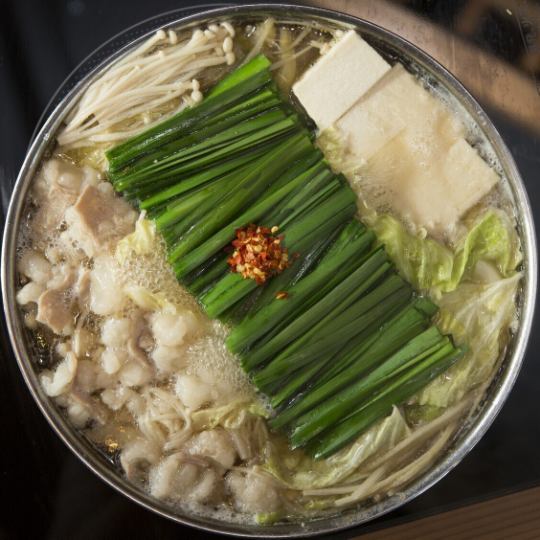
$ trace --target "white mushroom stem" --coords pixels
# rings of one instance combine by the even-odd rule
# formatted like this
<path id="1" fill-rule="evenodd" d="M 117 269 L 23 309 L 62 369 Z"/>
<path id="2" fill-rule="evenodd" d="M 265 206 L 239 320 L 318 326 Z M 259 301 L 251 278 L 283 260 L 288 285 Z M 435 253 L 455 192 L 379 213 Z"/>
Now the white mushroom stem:
<path id="1" fill-rule="evenodd" d="M 305 27 L 292 42 L 289 46 L 289 50 L 294 50 L 303 40 L 311 31 L 313 29 L 309 26 Z"/>
<path id="2" fill-rule="evenodd" d="M 61 145 L 74 148 L 94 143 L 108 143 L 127 138 L 152 125 L 152 117 L 147 114 L 155 112 L 160 122 L 165 115 L 174 114 L 185 105 L 186 100 L 191 103 L 200 101 L 202 97 L 200 90 L 192 87 L 192 81 L 204 68 L 231 63 L 233 56 L 231 52 L 223 54 L 223 45 L 228 50 L 232 50 L 232 39 L 234 32 L 228 23 L 220 26 L 211 25 L 211 29 L 194 31 L 190 39 L 179 41 L 176 33 L 170 29 L 168 33 L 161 30 L 110 68 L 107 72 L 90 86 L 68 118 L 67 124 L 57 139 Z M 176 103 L 184 97 L 184 102 Z"/>
<path id="3" fill-rule="evenodd" d="M 422 454 L 419 458 L 373 485 L 369 485 L 369 489 L 364 490 L 360 493 L 360 497 L 353 499 L 347 500 L 346 503 L 351 503 L 368 497 L 374 494 L 392 490 L 404 485 L 426 469 L 429 465 L 435 461 L 444 447 L 445 447 L 456 427 L 454 423 L 445 428 L 435 440 L 429 450 Z M 336 501 L 336 505 L 339 505 L 339 501 Z"/>
<path id="4" fill-rule="evenodd" d="M 275 20 L 272 18 L 268 18 L 257 28 L 256 35 L 256 39 L 254 45 L 251 50 L 248 54 L 244 59 L 243 64 L 247 63 L 261 52 L 266 41 L 270 37 L 274 30 L 275 26 Z"/>
<path id="5" fill-rule="evenodd" d="M 373 470 L 381 465 L 399 457 L 403 458 L 407 456 L 409 452 L 417 450 L 420 445 L 424 444 L 426 440 L 433 436 L 449 423 L 454 421 L 465 413 L 471 404 L 470 398 L 464 400 L 456 406 L 449 409 L 436 419 L 414 430 L 411 435 L 404 439 L 388 452 L 376 457 L 374 461 L 368 465 L 369 470 Z"/>
<path id="6" fill-rule="evenodd" d="M 383 478 L 385 471 L 385 467 L 380 467 L 373 472 L 369 477 L 348 496 L 341 498 L 336 501 L 336 506 L 344 506 L 356 501 L 364 498 L 377 483 Z"/>
<path id="7" fill-rule="evenodd" d="M 273 64 L 272 65 L 270 69 L 272 71 L 278 69 L 286 63 L 296 59 L 301 56 L 313 49 L 313 45 L 310 44 L 293 55 L 289 57 L 289 56 Z M 287 49 L 290 50 L 292 49 Z"/>

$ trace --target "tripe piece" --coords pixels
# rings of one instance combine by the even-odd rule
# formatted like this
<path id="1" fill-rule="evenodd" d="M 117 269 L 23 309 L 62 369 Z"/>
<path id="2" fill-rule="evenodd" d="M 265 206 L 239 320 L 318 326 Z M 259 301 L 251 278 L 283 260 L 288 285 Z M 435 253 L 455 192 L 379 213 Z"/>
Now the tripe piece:
<path id="1" fill-rule="evenodd" d="M 336 127 L 347 145 L 347 151 L 359 161 L 368 160 L 385 145 L 405 129 L 408 131 L 407 141 L 411 143 L 411 151 L 421 159 L 431 159 L 432 150 L 438 151 L 441 146 L 447 147 L 464 133 L 463 128 L 442 103 L 422 87 L 411 74 L 406 71 L 401 64 L 396 64 L 336 122 Z"/>
<path id="2" fill-rule="evenodd" d="M 68 228 L 63 234 L 79 244 L 87 256 L 91 257 L 99 253 L 100 249 L 108 246 L 133 231 L 136 214 L 128 203 L 115 195 L 111 184 L 103 182 L 96 186 L 90 185 L 86 186 L 73 206 L 68 208 L 65 214 L 65 218 Z"/>
<path id="3" fill-rule="evenodd" d="M 293 87 L 294 93 L 309 115 L 321 130 L 330 126 L 339 118 L 378 80 L 390 69 L 389 64 L 352 29 L 344 35 L 332 48 L 313 65 Z"/>

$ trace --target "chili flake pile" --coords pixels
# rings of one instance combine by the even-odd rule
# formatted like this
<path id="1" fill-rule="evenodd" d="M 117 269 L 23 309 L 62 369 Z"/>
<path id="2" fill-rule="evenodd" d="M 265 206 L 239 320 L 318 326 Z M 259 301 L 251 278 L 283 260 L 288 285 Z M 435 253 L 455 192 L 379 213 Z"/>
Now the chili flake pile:
<path id="1" fill-rule="evenodd" d="M 227 261 L 232 271 L 240 274 L 246 279 L 253 279 L 259 284 L 265 283 L 268 278 L 281 272 L 289 266 L 288 250 L 281 245 L 284 236 L 276 236 L 279 227 L 266 228 L 252 224 L 236 230 L 236 238 L 232 243 L 234 251 Z"/>

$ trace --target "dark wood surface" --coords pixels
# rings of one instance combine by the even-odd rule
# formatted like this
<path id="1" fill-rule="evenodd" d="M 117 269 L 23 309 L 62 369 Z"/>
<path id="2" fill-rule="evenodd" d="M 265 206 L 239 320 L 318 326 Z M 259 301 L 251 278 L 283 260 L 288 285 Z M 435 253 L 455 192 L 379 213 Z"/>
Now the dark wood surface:
<path id="1" fill-rule="evenodd" d="M 513 494 L 496 498 L 400 525 L 383 529 L 379 531 L 358 536 L 354 540 L 537 540 L 540 536 L 540 486 Z"/>

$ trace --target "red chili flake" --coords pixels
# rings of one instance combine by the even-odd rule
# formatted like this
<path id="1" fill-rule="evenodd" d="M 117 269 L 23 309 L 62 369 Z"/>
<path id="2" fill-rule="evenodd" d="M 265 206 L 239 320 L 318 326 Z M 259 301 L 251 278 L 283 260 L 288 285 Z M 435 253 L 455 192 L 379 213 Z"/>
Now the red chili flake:
<path id="1" fill-rule="evenodd" d="M 246 279 L 253 279 L 259 284 L 265 283 L 268 278 L 281 272 L 289 265 L 288 250 L 281 245 L 284 236 L 274 236 L 278 231 L 278 227 L 267 228 L 252 224 L 236 230 L 236 238 L 232 242 L 233 252 L 227 261 L 232 271 L 240 274 Z"/>
<path id="2" fill-rule="evenodd" d="M 287 292 L 285 291 L 280 291 L 275 295 L 276 299 L 285 299 L 289 296 Z"/>

